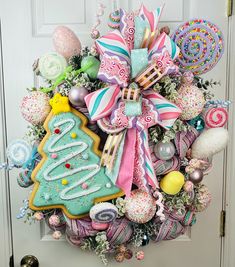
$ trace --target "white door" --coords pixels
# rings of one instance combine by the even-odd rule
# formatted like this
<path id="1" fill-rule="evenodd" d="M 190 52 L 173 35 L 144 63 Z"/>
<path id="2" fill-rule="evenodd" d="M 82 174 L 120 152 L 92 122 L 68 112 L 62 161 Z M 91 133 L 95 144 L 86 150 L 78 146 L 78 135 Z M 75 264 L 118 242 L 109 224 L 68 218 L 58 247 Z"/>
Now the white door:
<path id="1" fill-rule="evenodd" d="M 19 112 L 19 103 L 25 93 L 25 89 L 37 83 L 33 74 L 31 66 L 35 59 L 43 53 L 52 50 L 51 34 L 56 25 L 63 24 L 69 26 L 74 30 L 84 44 L 90 44 L 89 31 L 95 16 L 96 0 L 0 0 L 0 8 L 2 24 L 2 32 L 4 79 L 7 133 L 7 139 L 11 140 L 23 136 L 26 129 L 26 125 Z M 219 234 L 220 214 L 222 207 L 224 173 L 223 168 L 223 153 L 214 158 L 214 168 L 211 174 L 205 180 L 213 195 L 213 202 L 207 211 L 197 216 L 197 224 L 182 237 L 174 241 L 167 241 L 145 247 L 146 259 L 143 263 L 135 260 L 127 261 L 121 266 L 144 266 L 149 267 L 156 266 L 167 267 L 171 266 L 180 267 L 219 267 L 221 255 L 221 239 Z M 27 198 L 29 191 L 19 188 L 16 181 L 17 170 L 10 172 L 10 191 L 13 246 L 15 266 L 20 266 L 20 259 L 27 254 L 36 255 L 42 267 L 59 267 L 66 266 L 73 267 L 81 266 L 92 267 L 104 266 L 94 254 L 83 252 L 76 248 L 71 246 L 64 240 L 56 241 L 52 239 L 48 230 L 43 224 L 34 224 L 30 226 L 15 218 L 22 204 L 22 200 Z M 162 25 L 169 24 L 173 27 L 190 18 L 205 18 L 217 24 L 223 30 L 225 41 L 227 38 L 228 20 L 226 16 L 226 0 L 142 0 L 150 8 L 154 8 L 165 2 L 166 6 L 161 21 Z M 226 94 L 226 48 L 225 55 L 216 68 L 206 76 L 221 81 L 221 87 L 215 88 L 214 92 L 217 97 L 224 99 Z M 142 1 L 134 0 L 120 0 L 120 5 L 127 9 L 136 9 Z M 111 9 L 111 0 L 105 0 L 104 3 L 107 7 L 107 14 Z M 109 266 L 117 266 L 117 263 L 113 262 Z M 1 267 L 7 266 L 0 262 Z"/>

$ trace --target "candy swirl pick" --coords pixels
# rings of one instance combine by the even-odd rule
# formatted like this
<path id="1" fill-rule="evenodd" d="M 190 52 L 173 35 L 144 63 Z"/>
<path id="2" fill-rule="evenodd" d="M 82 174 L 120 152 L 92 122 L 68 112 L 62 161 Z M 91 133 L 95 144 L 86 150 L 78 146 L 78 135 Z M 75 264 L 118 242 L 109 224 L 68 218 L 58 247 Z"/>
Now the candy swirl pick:
<path id="1" fill-rule="evenodd" d="M 24 165 L 28 160 L 30 158 L 32 147 L 25 141 L 21 139 L 17 139 L 10 143 L 7 149 L 7 156 L 10 162 L 14 164 L 16 167 L 20 167 Z"/>
<path id="2" fill-rule="evenodd" d="M 115 205 L 112 204 L 107 202 L 103 202 L 105 203 L 100 203 L 93 206 L 90 210 L 90 217 L 93 221 L 103 223 L 107 223 L 112 221 L 115 220 L 118 214 L 118 211 Z"/>
<path id="3" fill-rule="evenodd" d="M 210 108 L 206 111 L 204 116 L 207 129 L 208 128 L 210 128 L 223 127 L 226 123 L 228 119 L 228 113 L 226 109 L 221 107 L 216 107 L 218 108 Z"/>
<path id="4" fill-rule="evenodd" d="M 59 54 L 54 52 L 53 52 L 43 55 L 39 60 L 39 69 L 42 76 L 46 79 L 51 80 L 55 80 L 64 72 L 66 67 L 67 67 L 67 63 L 65 58 Z"/>
<path id="5" fill-rule="evenodd" d="M 214 24 L 208 21 L 200 19 L 195 19 L 187 22 L 178 27 L 174 33 L 172 37 L 173 41 L 179 46 L 181 51 L 177 60 L 179 65 L 182 70 L 188 70 L 192 72 L 196 75 L 202 74 L 207 72 L 213 68 L 217 63 L 220 59 L 223 53 L 224 49 L 224 42 L 223 35 L 219 28 Z"/>

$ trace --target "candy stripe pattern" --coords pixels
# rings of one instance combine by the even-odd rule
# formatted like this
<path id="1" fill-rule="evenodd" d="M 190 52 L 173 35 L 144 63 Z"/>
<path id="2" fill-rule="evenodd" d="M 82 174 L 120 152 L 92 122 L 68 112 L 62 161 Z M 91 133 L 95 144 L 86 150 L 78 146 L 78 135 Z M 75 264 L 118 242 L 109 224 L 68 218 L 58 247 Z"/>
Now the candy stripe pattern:
<path id="1" fill-rule="evenodd" d="M 170 55 L 173 60 L 175 60 L 178 56 L 180 52 L 180 49 L 176 44 L 166 33 L 162 33 L 156 40 L 156 42 L 150 47 L 149 54 L 149 60 L 152 61 L 150 60 L 154 57 L 160 56 L 161 54 L 163 49 L 166 48 Z"/>
<path id="2" fill-rule="evenodd" d="M 157 93 L 151 90 L 147 90 L 142 92 L 145 98 L 146 98 L 152 102 L 159 113 L 160 118 L 159 124 L 166 129 L 170 129 L 173 125 L 175 121 L 180 115 L 182 111 L 181 110 L 179 107 L 165 99 L 164 97 Z"/>
<path id="3" fill-rule="evenodd" d="M 195 75 L 199 75 L 207 72 L 213 68 L 217 63 L 220 59 L 224 51 L 224 41 L 222 33 L 218 27 L 214 24 L 205 20 L 197 19 L 195 20 L 191 20 L 185 23 L 178 27 L 174 33 L 172 38 L 179 47 L 181 51 L 178 60 L 179 67 L 183 70 L 187 70 L 192 71 Z"/>
<path id="4" fill-rule="evenodd" d="M 120 88 L 118 85 L 112 85 L 112 86 L 101 89 L 89 94 L 85 97 L 85 101 L 92 121 L 95 121 L 101 118 L 108 116 L 112 111 L 116 104 L 118 99 L 121 95 Z"/>
<path id="5" fill-rule="evenodd" d="M 106 52 L 110 55 L 114 55 L 118 56 L 126 61 L 130 64 L 130 54 L 126 43 L 123 37 L 119 31 L 117 30 L 115 30 L 97 40 L 96 39 L 96 44 L 97 48 L 101 55 L 105 53 Z"/>
<path id="6" fill-rule="evenodd" d="M 140 10 L 139 15 L 143 20 L 147 21 L 150 27 L 151 31 L 152 31 L 156 30 L 162 13 L 164 6 L 159 7 L 153 11 L 152 12 L 148 11 L 146 7 L 142 4 Z"/>
<path id="7" fill-rule="evenodd" d="M 221 107 L 217 107 L 219 108 L 212 108 L 208 109 L 205 113 L 204 118 L 206 125 L 207 128 L 210 128 L 223 127 L 226 123 L 228 119 L 228 113 L 226 109 Z"/>

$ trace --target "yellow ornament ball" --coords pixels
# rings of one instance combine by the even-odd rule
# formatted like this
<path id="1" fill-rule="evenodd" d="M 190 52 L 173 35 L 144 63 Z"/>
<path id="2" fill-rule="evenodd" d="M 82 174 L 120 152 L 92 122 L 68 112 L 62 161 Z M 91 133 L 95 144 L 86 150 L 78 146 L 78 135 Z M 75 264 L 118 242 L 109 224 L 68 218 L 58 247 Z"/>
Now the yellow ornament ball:
<path id="1" fill-rule="evenodd" d="M 177 171 L 173 171 L 164 176 L 160 182 L 160 187 L 164 193 L 171 195 L 176 195 L 180 191 L 183 186 L 185 182 L 185 178 L 183 174 L 181 172 Z"/>

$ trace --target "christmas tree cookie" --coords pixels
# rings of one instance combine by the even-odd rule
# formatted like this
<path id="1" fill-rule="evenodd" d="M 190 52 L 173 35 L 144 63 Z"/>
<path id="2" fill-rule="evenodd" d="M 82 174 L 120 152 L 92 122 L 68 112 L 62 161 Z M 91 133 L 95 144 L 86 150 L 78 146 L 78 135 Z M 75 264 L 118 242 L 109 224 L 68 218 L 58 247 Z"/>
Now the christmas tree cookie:
<path id="1" fill-rule="evenodd" d="M 95 202 L 106 201 L 117 197 L 123 194 L 121 190 L 114 185 L 105 174 L 104 168 L 100 166 L 100 159 L 101 153 L 98 149 L 100 138 L 86 127 L 87 120 L 85 116 L 69 106 L 68 98 L 57 93 L 50 102 L 52 109 L 44 124 L 47 134 L 39 145 L 38 152 L 42 155 L 42 159 L 32 174 L 32 178 L 35 183 L 33 191 L 30 200 L 30 208 L 34 210 L 40 210 L 57 208 L 61 208 L 69 218 L 79 218 L 87 214 Z"/>

